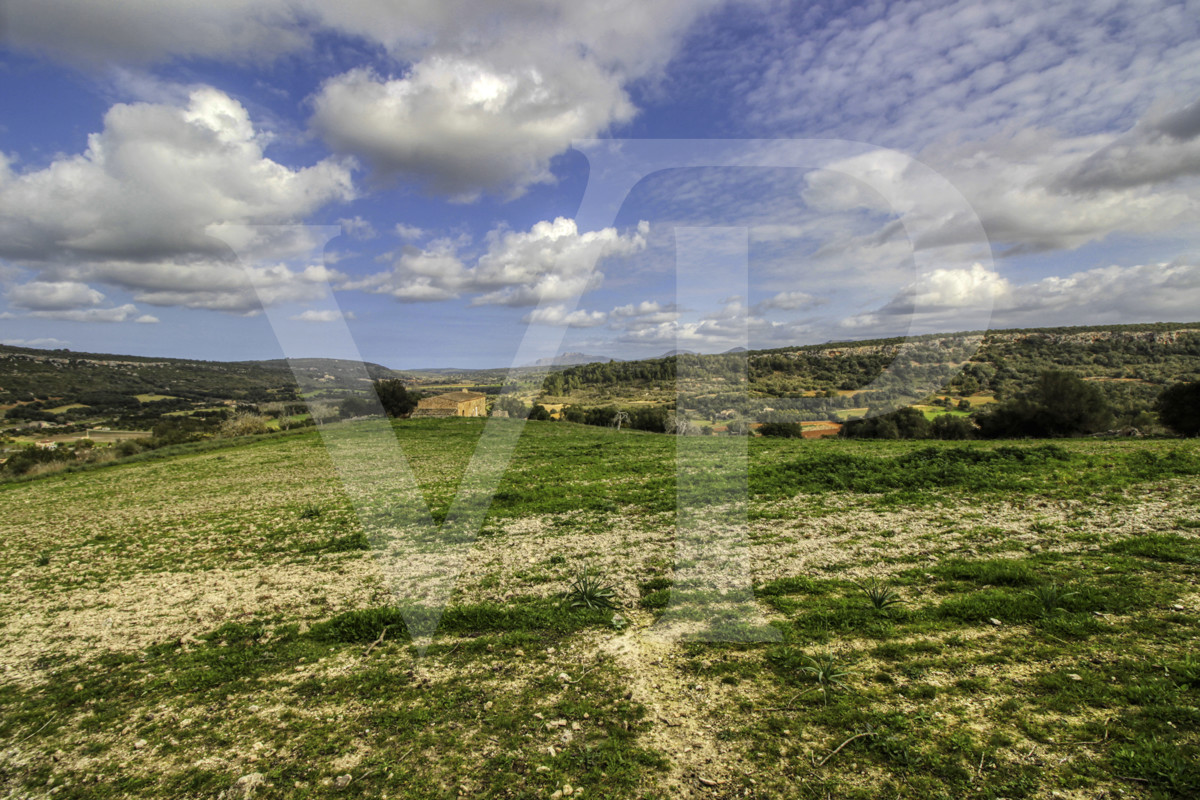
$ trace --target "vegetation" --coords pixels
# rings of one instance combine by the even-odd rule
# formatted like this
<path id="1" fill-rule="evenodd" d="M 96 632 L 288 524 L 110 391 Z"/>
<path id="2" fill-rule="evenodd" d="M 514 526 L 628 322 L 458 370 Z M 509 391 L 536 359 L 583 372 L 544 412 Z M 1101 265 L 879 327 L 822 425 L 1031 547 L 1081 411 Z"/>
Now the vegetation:
<path id="1" fill-rule="evenodd" d="M 1158 397 L 1155 409 L 1164 425 L 1183 436 L 1200 436 L 1200 380 L 1188 383 L 1177 383 L 1165 388 Z"/>
<path id="2" fill-rule="evenodd" d="M 714 788 L 730 796 L 1036 798 L 1070 790 L 1089 796 L 1186 798 L 1200 789 L 1200 672 L 1193 652 L 1200 621 L 1194 587 L 1200 576 L 1200 518 L 1191 499 L 1200 480 L 1200 446 L 1193 440 L 1063 440 L 1047 443 L 752 439 L 750 448 L 749 525 L 728 552 L 748 554 L 754 604 L 781 641 L 761 642 L 694 635 L 731 621 L 687 616 L 689 598 L 701 598 L 675 548 L 676 438 L 559 423 L 526 426 L 432 641 L 412 641 L 407 621 L 421 619 L 418 589 L 388 564 L 432 564 L 429 538 L 395 537 L 386 546 L 361 522 L 315 432 L 186 444 L 139 456 L 154 459 L 5 485 L 0 554 L 0 654 L 3 660 L 0 787 L 16 796 L 153 797 L 252 796 L 570 796 L 655 798 Z M 445 516 L 484 420 L 398 420 L 394 428 L 435 515 Z M 720 442 L 698 438 L 688 446 L 694 475 L 709 474 Z M 692 639 L 663 640 L 653 626 L 681 616 Z"/>

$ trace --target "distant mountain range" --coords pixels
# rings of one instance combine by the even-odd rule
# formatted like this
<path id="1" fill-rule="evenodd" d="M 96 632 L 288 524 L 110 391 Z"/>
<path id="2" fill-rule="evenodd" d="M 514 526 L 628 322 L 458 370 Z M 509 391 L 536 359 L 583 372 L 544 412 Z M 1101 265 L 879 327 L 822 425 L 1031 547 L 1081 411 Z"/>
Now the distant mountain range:
<path id="1" fill-rule="evenodd" d="M 534 367 L 571 366 L 592 363 L 609 363 L 621 360 L 605 356 L 593 355 L 577 352 L 568 352 L 552 357 L 539 359 L 527 366 Z"/>
<path id="2" fill-rule="evenodd" d="M 307 386 L 347 387 L 349 378 L 361 379 L 363 364 L 329 359 L 272 360 L 228 362 L 87 353 L 0 345 L 0 409 L 38 397 L 72 402 L 81 395 L 98 392 L 139 395 L 242 400 L 257 402 L 295 395 L 295 369 Z M 965 370 L 982 389 L 1023 387 L 1039 368 L 1069 369 L 1115 388 L 1142 386 L 1145 393 L 1166 381 L 1191 379 L 1200 374 L 1200 323 L 1151 323 L 1127 325 L 983 331 L 973 333 L 983 342 Z M 752 380 L 779 377 L 811 378 L 810 385 L 840 387 L 842 382 L 859 383 L 861 375 L 890 363 L 904 339 L 885 339 L 746 351 L 736 347 L 722 355 L 747 352 Z M 673 349 L 655 358 L 631 361 L 578 352 L 564 353 L 521 368 L 525 374 L 511 375 L 507 369 L 472 370 L 466 369 L 396 370 L 374 363 L 364 365 L 370 379 L 400 379 L 419 388 L 463 381 L 477 385 L 498 384 L 511 379 L 538 381 L 538 376 L 560 371 L 589 384 L 597 373 L 608 384 L 624 375 L 647 372 L 642 380 L 661 384 L 661 370 L 652 364 L 688 352 Z M 928 342 L 964 333 L 919 337 Z"/>

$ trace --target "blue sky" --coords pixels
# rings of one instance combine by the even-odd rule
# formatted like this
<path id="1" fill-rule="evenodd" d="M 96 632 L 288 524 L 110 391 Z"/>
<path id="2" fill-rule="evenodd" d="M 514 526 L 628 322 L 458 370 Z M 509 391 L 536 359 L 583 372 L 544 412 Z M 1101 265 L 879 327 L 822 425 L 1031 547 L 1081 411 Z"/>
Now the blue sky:
<path id="1" fill-rule="evenodd" d="M 503 366 L 568 350 L 636 359 L 679 347 L 706 352 L 966 328 L 1195 320 L 1200 317 L 1200 9 L 1195 2 L 865 2 L 464 0 L 212 0 L 202 4 L 131 0 L 7 0 L 0 22 L 0 342 L 44 347 L 227 360 L 278 357 L 281 335 L 313 356 L 341 354 L 346 327 L 364 358 L 398 368 Z"/>

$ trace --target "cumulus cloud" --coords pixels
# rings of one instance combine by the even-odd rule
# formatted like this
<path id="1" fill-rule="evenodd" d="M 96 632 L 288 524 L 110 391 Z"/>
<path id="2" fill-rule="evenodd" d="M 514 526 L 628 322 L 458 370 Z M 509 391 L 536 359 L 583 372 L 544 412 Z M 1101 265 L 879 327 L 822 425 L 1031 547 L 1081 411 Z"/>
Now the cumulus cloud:
<path id="1" fill-rule="evenodd" d="M 566 72 L 547 72 L 533 66 L 498 68 L 481 61 L 439 55 L 415 65 L 407 75 L 389 80 L 361 68 L 328 80 L 314 99 L 313 125 L 333 149 L 363 157 L 383 174 L 404 173 L 424 181 L 432 191 L 472 200 L 482 190 L 510 190 L 518 194 L 531 184 L 550 181 L 549 159 L 565 150 L 573 139 L 592 137 L 614 124 L 630 120 L 634 109 L 618 80 L 587 61 Z"/>
<path id="2" fill-rule="evenodd" d="M 346 235 L 358 240 L 363 241 L 375 238 L 377 233 L 372 224 L 367 220 L 360 216 L 356 216 L 352 218 L 343 218 L 338 220 L 338 223 L 342 228 Z"/>
<path id="3" fill-rule="evenodd" d="M 425 235 L 425 231 L 421 227 L 409 225 L 402 223 L 397 223 L 393 229 L 396 236 L 405 240 L 416 240 L 421 238 Z"/>
<path id="4" fill-rule="evenodd" d="M 1187 106 L 1162 113 L 1153 113 L 1138 123 L 1133 129 L 1066 170 L 1055 180 L 1054 187 L 1066 192 L 1092 192 L 1106 190 L 1124 190 L 1159 183 L 1168 183 L 1184 177 L 1200 175 L 1200 99 Z"/>
<path id="5" fill-rule="evenodd" d="M 389 295 L 401 301 L 413 302 L 447 300 L 471 293 L 473 306 L 494 305 L 525 307 L 570 300 L 599 285 L 605 276 L 595 267 L 606 258 L 632 255 L 645 248 L 648 223 L 641 223 L 635 231 L 623 235 L 613 228 L 581 233 L 572 219 L 561 218 L 535 223 L 528 232 L 497 230 L 488 235 L 486 251 L 469 268 L 459 253 L 459 242 L 439 239 L 424 248 L 406 247 L 395 261 L 391 271 L 341 283 L 339 287 Z"/>
<path id="6" fill-rule="evenodd" d="M 536 309 L 523 317 L 522 322 L 530 324 L 575 328 L 590 328 L 599 326 L 604 324 L 608 315 L 603 312 L 579 310 L 568 313 L 563 305 L 555 305 Z"/>
<path id="7" fill-rule="evenodd" d="M 126 304 L 118 307 L 32 311 L 29 316 L 47 319 L 76 322 L 97 323 L 118 323 L 128 321 L 138 313 L 137 307 L 133 304 Z M 140 322 L 157 322 L 157 318 L 149 317 L 136 319 Z"/>
<path id="8" fill-rule="evenodd" d="M 875 311 L 847 318 L 840 322 L 841 331 L 863 336 L 895 335 L 911 328 L 924 332 L 946 332 L 971 328 L 1037 327 L 1052 318 L 1056 324 L 1104 324 L 1169 319 L 1190 319 L 1200 305 L 1200 266 L 1182 261 L 1129 266 L 1110 266 L 1018 284 L 978 267 L 937 270 L 921 277 Z M 974 325 L 961 325 L 962 311 L 974 317 Z M 973 310 L 990 308 L 990 314 L 975 315 Z"/>
<path id="9" fill-rule="evenodd" d="M 290 316 L 289 319 L 296 321 L 318 323 L 325 323 L 334 322 L 342 319 L 351 320 L 355 319 L 355 314 L 352 312 L 343 313 L 337 310 L 329 309 L 320 310 L 314 309 L 309 309 L 297 315 Z"/>
<path id="10" fill-rule="evenodd" d="M 70 61 L 97 61 L 146 62 L 172 57 L 204 57 L 242 61 L 263 60 L 307 46 L 311 40 L 294 5 L 284 0 L 207 0 L 203 3 L 164 3 L 157 0 L 123 0 L 119 3 L 96 3 L 89 0 L 5 0 L 2 34 L 7 44 L 45 52 Z"/>
<path id="11" fill-rule="evenodd" d="M 55 349 L 66 347 L 71 342 L 51 337 L 29 339 L 11 338 L 0 339 L 0 343 L 16 347 L 44 348 Z"/>
<path id="12" fill-rule="evenodd" d="M 107 283 L 140 293 L 138 299 L 157 304 L 247 310 L 255 301 L 239 265 L 228 259 L 228 245 L 206 233 L 210 226 L 221 223 L 274 225 L 302 219 L 323 205 L 355 196 L 350 169 L 333 158 L 307 168 L 291 169 L 263 156 L 269 137 L 256 131 L 244 106 L 216 89 L 200 88 L 191 91 L 186 105 L 140 103 L 115 105 L 106 113 L 103 130 L 90 136 L 85 153 L 60 157 L 44 169 L 16 173 L 9 165 L 0 165 L 0 256 L 37 273 L 42 283 Z"/>
<path id="13" fill-rule="evenodd" d="M 465 199 L 490 189 L 519 193 L 532 183 L 549 180 L 549 159 L 563 152 L 574 138 L 590 138 L 630 119 L 634 112 L 625 87 L 663 68 L 692 23 L 722 0 L 608 0 L 584 3 L 567 0 L 402 0 L 347 0 L 333 5 L 323 0 L 214 0 L 199 4 L 131 0 L 113 5 L 81 0 L 10 0 L 6 5 L 6 43 L 76 61 L 139 63 L 193 57 L 256 62 L 311 49 L 317 34 L 337 34 L 382 53 L 395 74 L 381 75 L 359 68 L 331 78 L 314 98 L 313 126 L 333 148 L 363 157 L 385 174 L 401 173 L 424 181 L 429 188 Z"/>
<path id="14" fill-rule="evenodd" d="M 741 298 L 735 297 L 726 300 L 719 309 L 692 319 L 684 319 L 680 312 L 672 312 L 673 319 L 665 320 L 656 314 L 632 315 L 620 325 L 617 341 L 624 344 L 651 347 L 681 348 L 705 352 L 721 351 L 737 347 L 770 347 L 794 344 L 810 331 L 808 324 L 796 320 L 782 322 L 768 320 L 746 306 Z"/>
<path id="15" fill-rule="evenodd" d="M 825 303 L 823 299 L 802 291 L 790 291 L 779 293 L 755 305 L 754 309 L 758 314 L 770 310 L 777 310 L 792 311 L 812 308 Z"/>
<path id="16" fill-rule="evenodd" d="M 981 224 L 993 249 L 1001 255 L 1077 248 L 1117 233 L 1144 235 L 1190 229 L 1200 220 L 1200 206 L 1194 200 L 1194 184 L 1170 183 L 1187 176 L 1189 157 L 1186 148 L 1196 148 L 1195 165 L 1200 175 L 1200 149 L 1195 141 L 1179 142 L 1164 135 L 1136 133 L 1127 137 L 1104 134 L 1066 138 L 1053 131 L 1031 128 L 982 140 L 932 146 L 919 155 L 940 179 L 913 167 L 907 156 L 884 149 L 831 163 L 829 170 L 810 173 L 804 197 L 814 210 L 835 214 L 848 212 L 897 215 L 843 245 L 860 252 L 878 248 L 904 250 L 952 249 L 944 258 L 979 259 L 970 246 L 977 234 L 976 220 L 958 210 L 962 203 L 937 187 L 943 177 L 960 191 Z M 1174 158 L 1179 169 L 1172 175 L 1166 165 Z"/>
<path id="17" fill-rule="evenodd" d="M 99 305 L 106 299 L 104 294 L 82 283 L 70 281 L 59 281 L 51 282 L 36 281 L 15 286 L 8 291 L 9 302 L 14 306 L 37 311 L 58 311 Z"/>

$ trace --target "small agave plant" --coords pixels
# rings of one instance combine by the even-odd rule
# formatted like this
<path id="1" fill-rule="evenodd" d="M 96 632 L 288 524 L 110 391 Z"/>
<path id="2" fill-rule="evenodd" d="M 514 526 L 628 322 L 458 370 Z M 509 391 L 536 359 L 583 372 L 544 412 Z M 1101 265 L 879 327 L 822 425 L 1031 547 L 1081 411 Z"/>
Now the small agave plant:
<path id="1" fill-rule="evenodd" d="M 867 584 L 854 583 L 871 602 L 874 608 L 880 612 L 885 612 L 890 608 L 906 602 L 895 588 L 889 584 L 881 584 L 873 577 Z"/>
<path id="2" fill-rule="evenodd" d="M 615 588 L 607 582 L 603 575 L 599 571 L 589 568 L 576 575 L 569 587 L 561 595 L 563 603 L 573 608 L 606 609 L 616 609 L 618 605 L 615 599 Z"/>
<path id="3" fill-rule="evenodd" d="M 1038 586 L 1028 594 L 1036 600 L 1041 607 L 1042 616 L 1050 616 L 1058 612 L 1067 610 L 1062 605 L 1067 599 L 1079 593 L 1075 591 L 1067 591 L 1060 585 L 1053 583 L 1047 583 Z"/>

